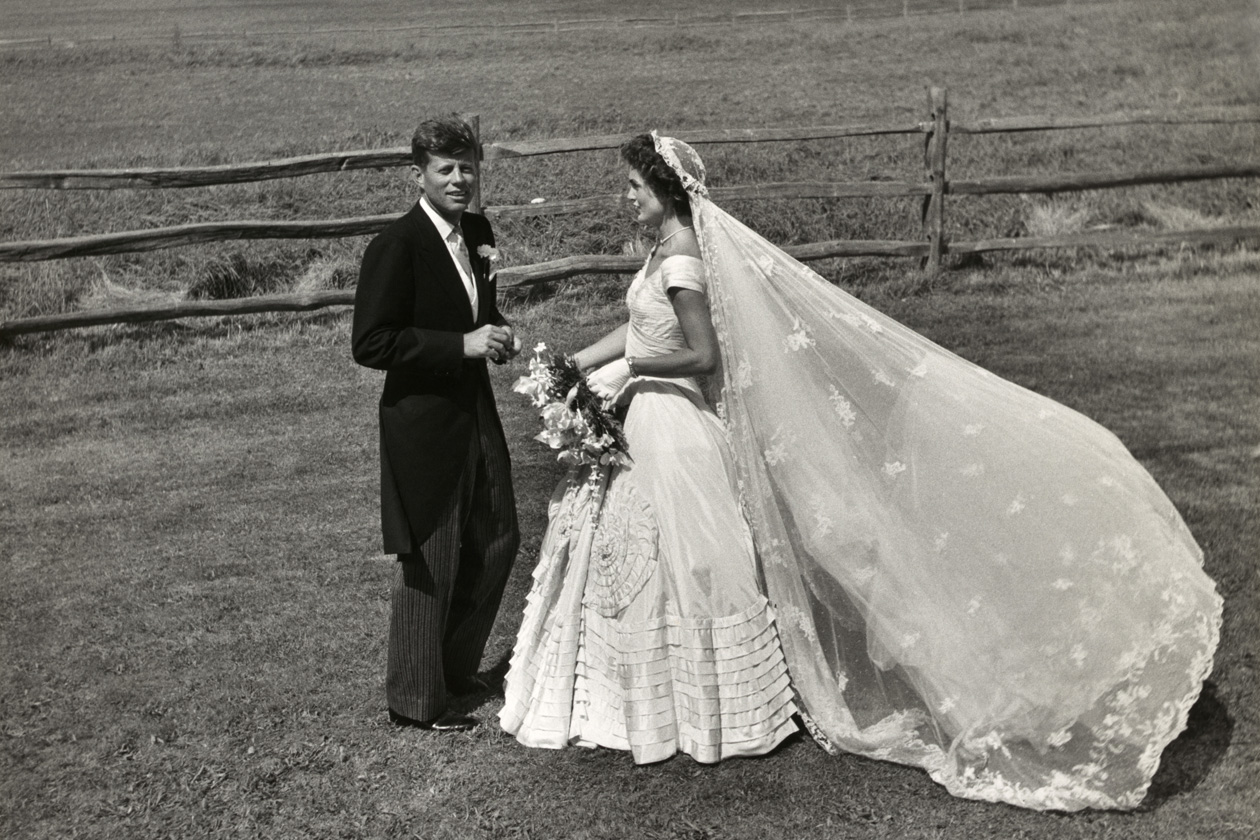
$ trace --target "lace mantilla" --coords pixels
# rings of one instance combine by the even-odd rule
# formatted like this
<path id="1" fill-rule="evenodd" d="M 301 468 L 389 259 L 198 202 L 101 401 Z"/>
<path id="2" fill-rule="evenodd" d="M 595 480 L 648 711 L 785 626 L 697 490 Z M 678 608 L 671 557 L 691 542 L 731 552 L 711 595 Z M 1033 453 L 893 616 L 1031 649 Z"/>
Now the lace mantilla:
<path id="1" fill-rule="evenodd" d="M 708 191 L 705 185 L 706 171 L 701 158 L 689 144 L 675 138 L 661 135 L 655 131 L 651 132 L 656 151 L 679 177 L 686 191 L 691 195 L 708 196 Z"/>

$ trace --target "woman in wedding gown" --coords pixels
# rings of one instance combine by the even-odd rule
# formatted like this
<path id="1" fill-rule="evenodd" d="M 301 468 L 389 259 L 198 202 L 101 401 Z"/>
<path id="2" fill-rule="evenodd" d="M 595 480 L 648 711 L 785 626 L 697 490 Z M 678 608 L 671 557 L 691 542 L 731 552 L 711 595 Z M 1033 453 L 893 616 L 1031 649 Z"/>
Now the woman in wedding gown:
<path id="1" fill-rule="evenodd" d="M 631 324 L 578 354 L 595 388 L 631 401 L 626 427 L 633 467 L 592 476 L 575 474 L 558 490 L 508 679 L 503 725 L 527 745 L 558 747 L 573 743 L 626 747 L 605 732 L 638 732 L 660 723 L 659 742 L 710 720 L 709 741 L 726 741 L 723 711 L 732 708 L 736 744 L 769 731 L 750 753 L 770 747 L 788 730 L 793 705 L 823 747 L 921 767 L 955 795 L 1041 809 L 1130 808 L 1140 804 L 1165 746 L 1180 732 L 1213 662 L 1222 602 L 1202 568 L 1201 552 L 1170 501 L 1114 435 L 1081 414 L 968 363 L 833 286 L 708 201 L 702 161 L 686 143 L 652 133 L 632 140 L 631 176 L 664 202 L 675 180 L 687 197 L 693 231 L 676 234 L 699 253 L 659 246 L 629 291 Z M 678 579 L 709 597 L 730 579 L 754 579 L 747 552 L 694 555 L 720 532 L 747 536 L 747 521 L 769 605 L 752 589 L 744 600 L 690 600 Z M 723 470 L 701 470 L 672 448 L 692 440 L 692 416 L 657 406 L 666 394 L 693 405 L 723 461 Z M 706 371 L 710 336 L 716 341 L 721 388 L 717 422 L 690 380 L 674 377 Z M 668 333 L 656 290 L 672 298 L 681 335 Z M 791 673 L 791 693 L 780 688 L 780 649 Z M 689 660 L 698 638 L 711 644 L 702 657 Z M 708 717 L 694 717 L 700 697 L 710 700 Z M 733 520 L 710 512 L 730 504 Z M 649 761 L 673 750 L 634 754 Z"/>
<path id="2" fill-rule="evenodd" d="M 645 137 L 622 150 L 631 167 L 629 192 L 640 222 L 658 231 L 658 243 L 628 290 L 629 322 L 572 357 L 581 371 L 599 368 L 589 379 L 595 393 L 629 403 L 624 429 L 632 464 L 575 470 L 556 492 L 506 686 L 502 726 L 528 746 L 557 748 L 572 744 L 630 750 L 637 763 L 659 761 L 681 751 L 702 762 L 767 752 L 797 730 L 787 670 L 768 604 L 757 579 L 752 537 L 739 509 L 730 454 L 722 425 L 702 394 L 695 377 L 715 371 L 719 350 L 705 300 L 704 277 L 685 191 Z"/>

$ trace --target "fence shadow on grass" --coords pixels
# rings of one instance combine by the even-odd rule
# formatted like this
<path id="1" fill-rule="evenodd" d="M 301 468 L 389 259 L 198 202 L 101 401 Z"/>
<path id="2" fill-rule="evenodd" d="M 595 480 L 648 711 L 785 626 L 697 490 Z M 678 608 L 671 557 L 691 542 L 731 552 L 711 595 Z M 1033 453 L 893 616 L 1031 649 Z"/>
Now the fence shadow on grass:
<path id="1" fill-rule="evenodd" d="M 1159 769 L 1153 779 L 1147 795 L 1138 810 L 1144 812 L 1154 811 L 1170 799 L 1193 791 L 1223 758 L 1232 742 L 1234 722 L 1227 708 L 1218 696 L 1215 684 L 1209 681 L 1204 684 L 1200 697 L 1190 711 L 1186 730 L 1163 751 Z"/>

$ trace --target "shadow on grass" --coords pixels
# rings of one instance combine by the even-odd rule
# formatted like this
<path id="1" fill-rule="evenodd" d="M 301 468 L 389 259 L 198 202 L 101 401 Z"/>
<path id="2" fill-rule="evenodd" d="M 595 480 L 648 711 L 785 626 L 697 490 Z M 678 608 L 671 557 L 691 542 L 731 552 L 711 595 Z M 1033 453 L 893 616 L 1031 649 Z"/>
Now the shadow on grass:
<path id="1" fill-rule="evenodd" d="M 1153 779 L 1147 795 L 1138 810 L 1144 812 L 1153 811 L 1174 797 L 1193 791 L 1222 759 L 1231 743 L 1234 723 L 1226 707 L 1217 695 L 1215 684 L 1209 681 L 1205 683 L 1200 697 L 1190 711 L 1186 730 L 1164 750 L 1159 769 Z"/>
<path id="2" fill-rule="evenodd" d="M 467 714 L 474 712 L 489 698 L 504 698 L 504 682 L 510 663 L 510 654 L 504 654 L 491 668 L 481 670 L 477 676 L 486 683 L 486 689 L 465 695 L 451 698 L 450 708 L 458 713 Z"/>

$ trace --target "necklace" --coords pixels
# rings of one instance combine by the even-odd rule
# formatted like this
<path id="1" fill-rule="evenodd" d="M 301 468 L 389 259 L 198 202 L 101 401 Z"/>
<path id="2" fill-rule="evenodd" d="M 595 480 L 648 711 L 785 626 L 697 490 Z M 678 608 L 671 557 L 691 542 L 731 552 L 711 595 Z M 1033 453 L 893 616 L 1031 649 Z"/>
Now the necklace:
<path id="1" fill-rule="evenodd" d="M 662 238 L 658 238 L 656 245 L 658 247 L 662 245 L 670 239 L 685 230 L 693 230 L 692 226 L 684 226 Z"/>

